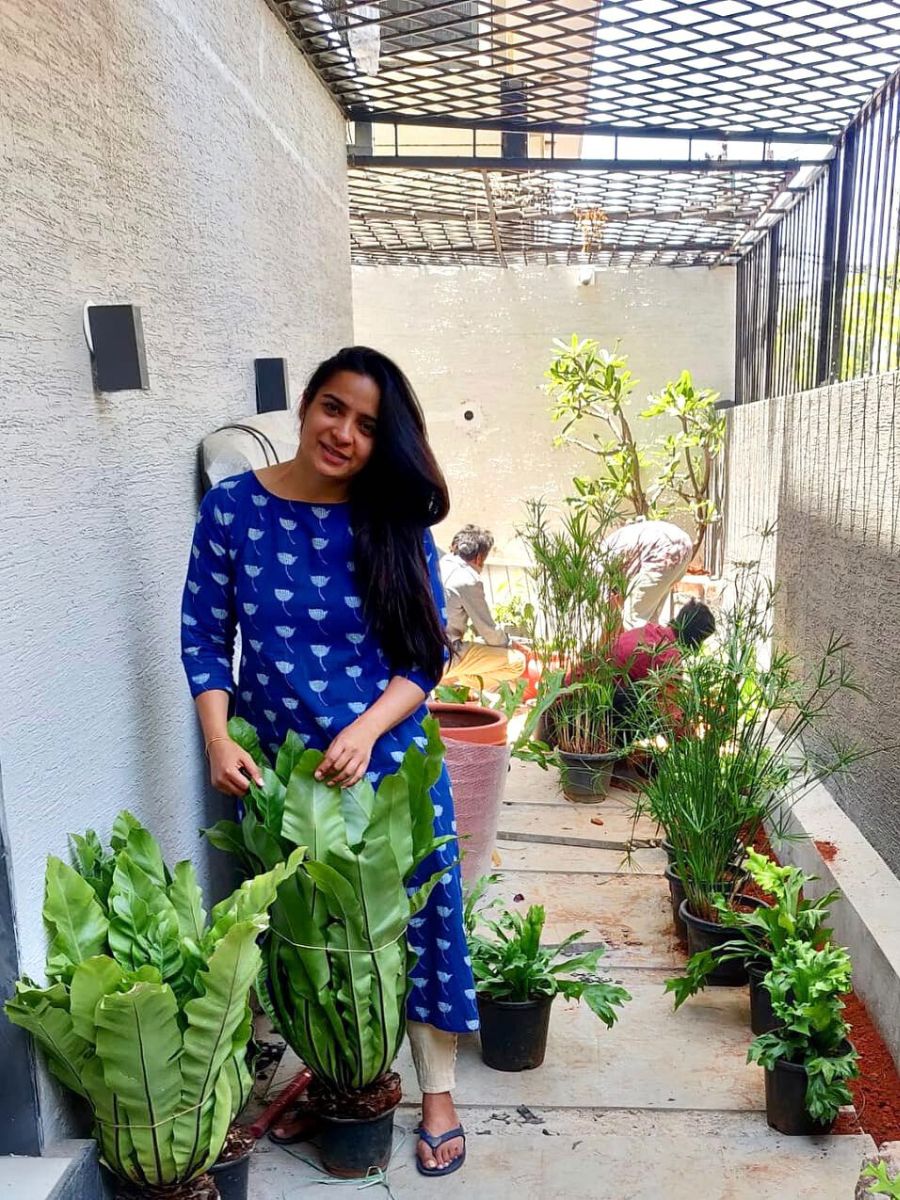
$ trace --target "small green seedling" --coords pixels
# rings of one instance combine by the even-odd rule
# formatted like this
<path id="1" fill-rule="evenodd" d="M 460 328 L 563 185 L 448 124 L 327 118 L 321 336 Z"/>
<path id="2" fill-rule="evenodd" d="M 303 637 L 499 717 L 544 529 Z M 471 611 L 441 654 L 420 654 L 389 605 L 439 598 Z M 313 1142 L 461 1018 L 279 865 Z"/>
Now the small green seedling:
<path id="1" fill-rule="evenodd" d="M 869 1188 L 869 1195 L 887 1196 L 894 1200 L 900 1200 L 900 1174 L 889 1176 L 886 1164 L 882 1161 L 866 1166 L 862 1173 L 864 1179 L 875 1181 Z"/>

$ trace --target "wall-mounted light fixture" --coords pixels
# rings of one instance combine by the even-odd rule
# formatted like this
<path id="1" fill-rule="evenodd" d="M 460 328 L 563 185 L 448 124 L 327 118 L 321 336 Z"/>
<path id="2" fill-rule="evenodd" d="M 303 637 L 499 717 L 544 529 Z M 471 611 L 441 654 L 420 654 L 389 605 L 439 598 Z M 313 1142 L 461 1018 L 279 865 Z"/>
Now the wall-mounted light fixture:
<path id="1" fill-rule="evenodd" d="M 88 304 L 83 307 L 84 334 L 91 356 L 96 390 L 108 392 L 149 388 L 140 307 L 126 304 Z"/>
<path id="2" fill-rule="evenodd" d="M 266 357 L 254 359 L 257 413 L 262 413 L 286 410 L 289 406 L 289 389 L 287 360 L 283 358 Z"/>

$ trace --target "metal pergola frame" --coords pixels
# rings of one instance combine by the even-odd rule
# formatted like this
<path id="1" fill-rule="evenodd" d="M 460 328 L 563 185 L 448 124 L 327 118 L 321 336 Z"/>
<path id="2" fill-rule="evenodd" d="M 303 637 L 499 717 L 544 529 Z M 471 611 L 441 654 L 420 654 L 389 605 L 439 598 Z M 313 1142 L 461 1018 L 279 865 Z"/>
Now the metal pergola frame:
<path id="1" fill-rule="evenodd" d="M 739 261 L 760 232 L 788 213 L 861 107 L 900 65 L 900 0 L 613 0 L 267 0 L 349 120 L 351 249 L 356 263 L 478 264 L 504 267 L 538 262 L 574 264 L 708 266 Z M 727 198 L 710 180 L 727 181 Z M 662 202 L 647 203 L 654 190 Z"/>

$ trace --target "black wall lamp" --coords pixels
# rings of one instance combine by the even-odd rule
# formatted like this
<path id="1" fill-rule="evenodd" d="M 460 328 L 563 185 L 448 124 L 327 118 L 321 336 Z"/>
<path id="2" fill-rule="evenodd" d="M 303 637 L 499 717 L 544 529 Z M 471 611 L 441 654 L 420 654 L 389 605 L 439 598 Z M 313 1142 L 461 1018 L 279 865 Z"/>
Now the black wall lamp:
<path id="1" fill-rule="evenodd" d="M 287 362 L 285 358 L 262 357 L 254 359 L 257 413 L 263 413 L 286 410 L 289 406 L 289 387 Z"/>
<path id="2" fill-rule="evenodd" d="M 140 307 L 126 304 L 88 304 L 84 306 L 84 334 L 91 356 L 95 386 L 98 391 L 108 392 L 149 388 Z"/>

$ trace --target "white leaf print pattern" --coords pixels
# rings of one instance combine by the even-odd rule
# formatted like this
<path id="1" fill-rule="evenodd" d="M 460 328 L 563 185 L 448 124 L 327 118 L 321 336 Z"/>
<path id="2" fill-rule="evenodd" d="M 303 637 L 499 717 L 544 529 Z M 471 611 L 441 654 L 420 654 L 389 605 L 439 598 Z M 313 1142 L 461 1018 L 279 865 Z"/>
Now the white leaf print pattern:
<path id="1" fill-rule="evenodd" d="M 247 530 L 247 534 L 250 540 L 255 543 L 261 539 L 264 535 L 265 530 L 253 527 Z"/>
<path id="2" fill-rule="evenodd" d="M 293 598 L 294 593 L 290 590 L 279 588 L 275 588 L 274 593 L 277 600 L 281 603 L 284 610 L 287 613 L 286 603 Z"/>
<path id="3" fill-rule="evenodd" d="M 252 497 L 253 503 L 259 508 L 265 507 L 268 503 L 268 497 L 254 494 Z"/>
<path id="4" fill-rule="evenodd" d="M 256 613 L 258 609 L 258 605 L 246 602 L 242 604 L 243 611 L 250 617 Z"/>
<path id="5" fill-rule="evenodd" d="M 251 585 L 254 591 L 257 590 L 255 582 L 256 578 L 262 573 L 262 568 L 252 564 L 245 564 L 244 567 L 245 572 L 251 580 Z"/>
<path id="6" fill-rule="evenodd" d="M 333 718 L 328 716 L 316 716 L 315 719 L 316 723 L 322 728 L 327 729 L 332 725 Z"/>
<path id="7" fill-rule="evenodd" d="M 324 602 L 325 598 L 322 589 L 328 584 L 330 577 L 318 575 L 309 577 L 312 583 L 317 589 L 320 597 Z"/>
<path id="8" fill-rule="evenodd" d="M 299 705 L 299 701 L 293 697 L 283 697 L 282 702 L 283 706 L 290 711 L 295 711 Z"/>
<path id="9" fill-rule="evenodd" d="M 193 617 L 187 613 L 183 613 L 182 617 L 182 621 L 184 625 L 188 627 L 192 627 L 197 625 L 197 620 Z"/>
<path id="10" fill-rule="evenodd" d="M 326 689 L 328 685 L 326 680 L 310 680 L 309 685 L 311 690 L 318 695 L 321 695 Z"/>
<path id="11" fill-rule="evenodd" d="M 361 702 L 348 702 L 348 707 L 355 715 L 360 715 L 366 711 L 367 706 Z"/>
<path id="12" fill-rule="evenodd" d="M 277 669 L 281 674 L 286 675 L 290 674 L 295 668 L 295 664 L 288 661 L 276 661 L 275 665 Z"/>
<path id="13" fill-rule="evenodd" d="M 221 586 L 225 586 L 229 581 L 227 575 L 215 572 L 211 572 L 211 576 L 214 581 Z"/>
<path id="14" fill-rule="evenodd" d="M 253 639 L 249 639 L 249 644 L 257 655 L 261 651 L 263 642 Z"/>
<path id="15" fill-rule="evenodd" d="M 293 544 L 293 539 L 290 534 L 297 529 L 297 522 L 289 518 L 279 517 L 279 523 L 288 535 L 288 539 L 291 544 Z"/>
<path id="16" fill-rule="evenodd" d="M 228 614 L 226 610 L 218 608 L 211 608 L 211 614 L 219 620 L 224 620 L 227 618 Z"/>
<path id="17" fill-rule="evenodd" d="M 221 544 L 211 541 L 210 542 L 210 547 L 217 556 L 224 557 L 226 553 L 225 548 Z"/>

